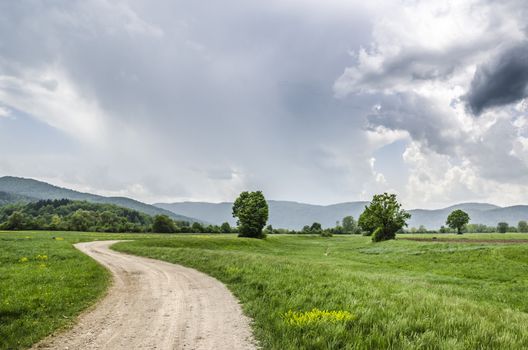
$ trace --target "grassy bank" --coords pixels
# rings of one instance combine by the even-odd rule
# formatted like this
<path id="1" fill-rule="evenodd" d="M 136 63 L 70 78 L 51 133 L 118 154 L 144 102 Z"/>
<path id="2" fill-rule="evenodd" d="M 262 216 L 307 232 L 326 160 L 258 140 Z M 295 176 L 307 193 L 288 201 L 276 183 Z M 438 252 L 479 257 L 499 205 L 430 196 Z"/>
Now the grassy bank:
<path id="1" fill-rule="evenodd" d="M 107 271 L 90 258 L 73 248 L 72 243 L 84 240 L 91 240 L 102 235 L 79 233 L 56 232 L 52 233 L 34 232 L 0 232 L 0 349 L 24 349 L 55 330 L 68 325 L 83 309 L 92 304 L 104 293 L 109 281 L 109 275 Z"/>
<path id="2" fill-rule="evenodd" d="M 528 301 L 525 297 L 528 291 L 528 244 L 501 245 L 469 243 L 395 241 L 373 244 L 368 237 L 335 237 L 327 239 L 318 237 L 274 236 L 264 240 L 239 239 L 232 236 L 175 236 L 122 243 L 114 246 L 117 250 L 183 264 L 203 271 L 226 283 L 242 302 L 246 313 L 255 320 L 254 332 L 265 349 L 371 349 L 375 348 L 442 349 L 519 349 L 528 347 Z M 491 237 L 515 239 L 524 235 L 481 235 L 487 239 Z M 475 239 L 479 235 L 464 235 Z"/>

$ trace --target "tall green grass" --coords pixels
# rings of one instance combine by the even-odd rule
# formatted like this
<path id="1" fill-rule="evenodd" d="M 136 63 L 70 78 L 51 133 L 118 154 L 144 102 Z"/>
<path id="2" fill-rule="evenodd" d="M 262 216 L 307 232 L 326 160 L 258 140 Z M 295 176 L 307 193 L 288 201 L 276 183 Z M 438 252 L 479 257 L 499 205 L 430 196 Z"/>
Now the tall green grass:
<path id="1" fill-rule="evenodd" d="M 254 333 L 265 349 L 515 349 L 528 348 L 528 245 L 496 245 L 477 243 L 425 243 L 399 240 L 373 244 L 368 237 L 335 237 L 331 238 L 286 236 L 272 236 L 265 240 L 240 239 L 233 236 L 179 236 L 120 243 L 113 247 L 117 250 L 164 260 L 196 268 L 213 276 L 226 283 L 243 304 L 245 312 L 254 319 Z M 509 239 L 522 236 L 507 235 Z M 333 315 L 351 315 L 342 318 Z"/>
<path id="2" fill-rule="evenodd" d="M 226 283 L 243 304 L 245 312 L 254 319 L 254 332 L 264 349 L 373 349 L 377 348 L 414 349 L 528 349 L 528 244 L 498 245 L 479 243 L 392 241 L 373 244 L 368 237 L 329 237 L 272 236 L 265 240 L 240 239 L 233 236 L 142 235 L 91 233 L 41 232 L 0 232 L 0 349 L 23 349 L 57 329 L 69 325 L 81 311 L 96 301 L 108 286 L 109 276 L 105 269 L 73 248 L 72 243 L 101 239 L 136 239 L 114 246 L 118 250 L 183 264 L 203 271 Z M 522 234 L 476 235 L 463 235 L 468 239 L 519 239 L 528 237 Z M 441 235 L 445 237 L 461 238 L 455 235 Z"/>
<path id="3" fill-rule="evenodd" d="M 59 328 L 68 325 L 79 312 L 94 302 L 104 291 L 108 283 L 108 272 L 85 255 L 74 249 L 70 243 L 61 237 L 57 240 L 52 239 L 52 234 L 22 233 L 0 233 L 0 349 L 23 349 Z"/>

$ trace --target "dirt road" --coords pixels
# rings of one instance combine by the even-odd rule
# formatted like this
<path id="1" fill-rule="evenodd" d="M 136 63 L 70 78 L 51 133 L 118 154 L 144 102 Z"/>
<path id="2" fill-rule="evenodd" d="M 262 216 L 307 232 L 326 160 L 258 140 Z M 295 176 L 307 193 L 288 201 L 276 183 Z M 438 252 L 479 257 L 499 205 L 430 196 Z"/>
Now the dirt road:
<path id="1" fill-rule="evenodd" d="M 244 316 L 237 301 L 225 286 L 218 281 L 198 271 L 180 266 L 156 260 L 123 254 L 109 249 L 115 241 L 97 241 L 77 244 L 76 248 L 92 257 L 110 270 L 114 278 L 114 282 L 106 297 L 91 310 L 82 315 L 76 325 L 70 330 L 48 338 L 36 345 L 34 349 L 106 349 L 110 350 L 129 349 L 256 349 L 249 325 L 249 319 Z"/>

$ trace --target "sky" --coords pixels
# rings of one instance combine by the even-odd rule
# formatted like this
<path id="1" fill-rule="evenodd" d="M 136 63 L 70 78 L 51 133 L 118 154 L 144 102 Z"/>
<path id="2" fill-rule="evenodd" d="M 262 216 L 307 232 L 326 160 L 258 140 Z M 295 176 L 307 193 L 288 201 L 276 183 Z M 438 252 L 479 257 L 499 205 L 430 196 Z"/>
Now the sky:
<path id="1" fill-rule="evenodd" d="M 232 201 L 243 190 L 262 190 L 267 198 L 322 204 L 370 199 L 374 193 L 394 192 L 407 208 L 436 208 L 460 202 L 488 202 L 500 205 L 528 204 L 528 5 L 524 0 L 404 1 L 305 0 L 225 1 L 135 0 L 78 0 L 28 1 L 0 1 L 0 175 L 29 177 L 70 188 L 104 195 L 127 196 L 146 202 L 199 201 Z"/>

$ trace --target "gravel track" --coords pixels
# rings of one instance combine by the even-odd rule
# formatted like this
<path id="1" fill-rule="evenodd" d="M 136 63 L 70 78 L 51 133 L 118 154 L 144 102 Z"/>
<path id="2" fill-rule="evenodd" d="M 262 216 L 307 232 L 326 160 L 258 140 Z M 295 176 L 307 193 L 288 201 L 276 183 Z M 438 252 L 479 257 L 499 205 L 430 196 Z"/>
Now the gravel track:
<path id="1" fill-rule="evenodd" d="M 76 325 L 66 331 L 50 336 L 34 346 L 33 349 L 106 349 L 110 350 L 129 349 L 214 349 L 218 350 L 257 349 L 249 326 L 250 320 L 243 315 L 239 303 L 225 286 L 214 278 L 193 269 L 157 260 L 129 255 L 110 250 L 110 246 L 119 241 L 96 241 L 76 244 L 76 248 L 93 258 L 107 268 L 113 274 L 113 283 L 105 297 L 94 307 L 80 316 Z"/>

